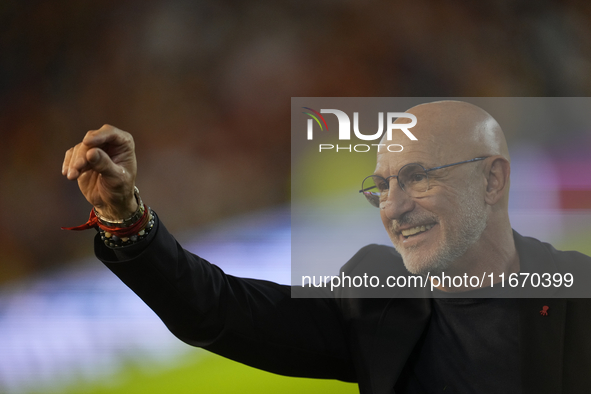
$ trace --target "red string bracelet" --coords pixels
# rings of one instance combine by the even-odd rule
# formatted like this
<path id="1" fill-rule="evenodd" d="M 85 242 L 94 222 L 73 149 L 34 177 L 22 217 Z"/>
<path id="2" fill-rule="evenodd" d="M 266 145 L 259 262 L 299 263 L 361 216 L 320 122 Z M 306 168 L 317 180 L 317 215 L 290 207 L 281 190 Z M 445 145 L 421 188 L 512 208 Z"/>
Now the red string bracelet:
<path id="1" fill-rule="evenodd" d="M 140 219 L 130 226 L 122 227 L 110 227 L 103 224 L 96 215 L 94 208 L 90 213 L 89 220 L 85 223 L 79 226 L 71 227 L 61 227 L 62 230 L 81 231 L 98 227 L 104 231 L 121 238 L 128 237 L 139 233 L 147 225 L 150 220 L 150 209 L 144 204 L 144 211 Z"/>

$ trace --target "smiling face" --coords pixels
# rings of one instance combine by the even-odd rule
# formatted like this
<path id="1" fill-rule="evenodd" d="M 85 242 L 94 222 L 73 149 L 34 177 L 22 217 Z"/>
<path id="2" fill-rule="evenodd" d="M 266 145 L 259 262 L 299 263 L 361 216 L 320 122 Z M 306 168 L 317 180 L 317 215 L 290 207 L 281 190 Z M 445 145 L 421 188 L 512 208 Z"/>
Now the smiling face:
<path id="1" fill-rule="evenodd" d="M 448 269 L 453 262 L 465 254 L 468 249 L 478 240 L 486 227 L 487 219 L 487 207 L 475 184 L 478 178 L 478 162 L 474 162 L 429 172 L 429 190 L 421 197 L 411 197 L 399 188 L 395 180 L 391 181 L 391 188 L 387 198 L 380 203 L 380 210 L 382 221 L 394 246 L 402 256 L 406 267 L 412 273 L 425 275 L 429 272 L 433 274 L 438 274 Z M 376 174 L 394 171 L 408 163 L 400 162 L 401 156 L 396 157 L 389 153 L 379 155 Z M 404 157 L 414 158 L 412 162 L 424 163 L 429 168 L 449 163 L 445 162 L 437 163 L 421 160 L 421 152 L 415 152 Z"/>
<path id="2" fill-rule="evenodd" d="M 402 256 L 405 266 L 411 273 L 425 275 L 429 272 L 433 275 L 446 271 L 465 268 L 463 259 L 471 249 L 478 248 L 478 242 L 486 228 L 491 208 L 484 200 L 486 185 L 483 169 L 484 161 L 477 161 L 428 172 L 429 188 L 424 194 L 412 197 L 398 186 L 395 177 L 390 183 L 390 191 L 380 204 L 381 219 L 394 246 Z M 479 135 L 490 117 L 477 111 L 469 103 L 445 102 L 424 105 L 408 110 L 417 116 L 418 122 L 413 130 L 419 141 L 405 144 L 401 153 L 379 152 L 375 174 L 384 177 L 396 175 L 403 166 L 410 163 L 418 163 L 427 169 L 493 154 L 478 135 L 474 136 L 474 129 Z"/>
<path id="3" fill-rule="evenodd" d="M 394 246 L 402 256 L 406 267 L 411 273 L 425 275 L 429 273 L 436 275 L 450 268 L 453 262 L 465 254 L 467 250 L 477 242 L 486 227 L 487 219 L 487 210 L 483 200 L 478 198 L 473 186 L 460 185 L 452 179 L 454 170 L 460 171 L 460 167 L 449 171 L 448 176 L 435 182 L 430 182 L 432 186 L 426 196 L 419 198 L 414 198 L 396 193 L 398 201 L 393 201 L 392 196 L 381 204 L 381 216 L 383 223 Z M 407 208 L 398 215 L 393 214 L 396 208 L 392 208 L 393 204 L 403 205 Z M 451 187 L 464 186 L 452 191 Z M 392 187 L 398 187 L 393 183 Z"/>

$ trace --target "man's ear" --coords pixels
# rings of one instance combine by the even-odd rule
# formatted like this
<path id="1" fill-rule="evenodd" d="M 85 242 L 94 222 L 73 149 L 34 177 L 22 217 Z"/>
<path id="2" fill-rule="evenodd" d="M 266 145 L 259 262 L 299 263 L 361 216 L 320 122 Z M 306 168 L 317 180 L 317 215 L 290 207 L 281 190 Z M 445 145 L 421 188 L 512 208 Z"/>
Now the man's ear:
<path id="1" fill-rule="evenodd" d="M 486 185 L 485 200 L 487 204 L 494 205 L 498 202 L 508 193 L 510 174 L 510 164 L 508 160 L 501 156 L 494 156 L 492 162 L 485 167 Z"/>

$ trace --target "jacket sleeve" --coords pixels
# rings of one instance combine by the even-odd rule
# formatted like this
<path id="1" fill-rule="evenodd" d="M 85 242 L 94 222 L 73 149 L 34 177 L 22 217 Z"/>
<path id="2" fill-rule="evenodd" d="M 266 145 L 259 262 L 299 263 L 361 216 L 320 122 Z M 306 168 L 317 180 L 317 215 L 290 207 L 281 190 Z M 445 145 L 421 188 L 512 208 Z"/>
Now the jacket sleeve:
<path id="1" fill-rule="evenodd" d="M 347 330 L 336 301 L 329 296 L 320 293 L 321 289 L 309 289 L 319 292 L 315 298 L 291 298 L 291 287 L 261 280 L 239 278 L 227 275 L 216 266 L 182 248 L 161 222 L 157 224 L 143 248 L 130 252 L 117 252 L 105 246 L 99 238 L 95 238 L 95 252 L 98 258 L 129 287 L 158 315 L 173 334 L 188 344 L 201 347 L 239 362 L 271 372 L 291 376 L 337 379 L 354 382 L 356 379 L 348 345 Z"/>

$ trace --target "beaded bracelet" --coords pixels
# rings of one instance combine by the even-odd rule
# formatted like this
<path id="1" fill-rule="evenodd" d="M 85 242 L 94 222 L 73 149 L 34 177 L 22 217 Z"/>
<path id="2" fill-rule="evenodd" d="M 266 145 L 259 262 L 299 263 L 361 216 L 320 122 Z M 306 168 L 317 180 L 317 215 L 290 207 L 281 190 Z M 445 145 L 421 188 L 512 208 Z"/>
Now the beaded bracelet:
<path id="1" fill-rule="evenodd" d="M 92 228 L 96 228 L 106 246 L 113 248 L 125 247 L 142 240 L 147 236 L 154 226 L 156 215 L 151 209 L 142 202 L 138 188 L 134 186 L 134 194 L 139 207 L 134 214 L 129 218 L 121 220 L 109 221 L 99 215 L 95 208 L 91 209 L 89 220 L 85 223 L 79 226 L 73 227 L 62 227 L 63 230 L 67 230 L 80 231 Z"/>
<path id="2" fill-rule="evenodd" d="M 129 246 L 144 239 L 150 232 L 153 229 L 156 217 L 153 211 L 147 206 L 146 224 L 136 233 L 130 235 L 124 234 L 127 236 L 121 236 L 120 232 L 114 231 L 108 231 L 101 226 L 98 227 L 98 229 L 101 239 L 107 247 L 114 248 L 120 248 Z"/>

